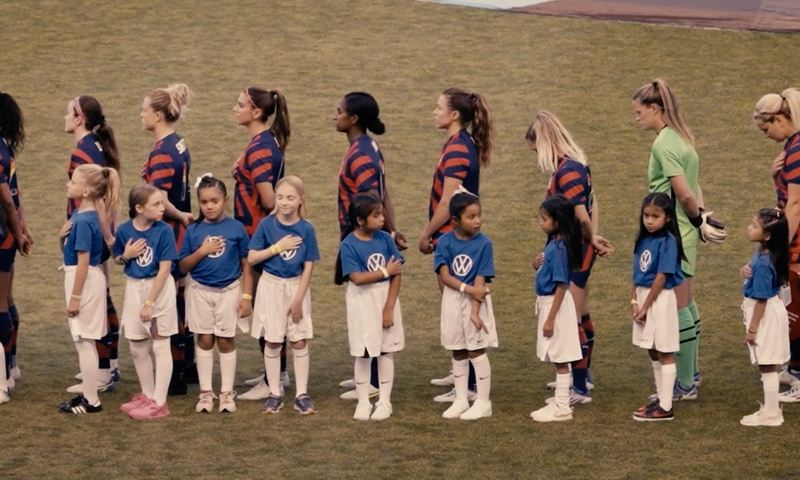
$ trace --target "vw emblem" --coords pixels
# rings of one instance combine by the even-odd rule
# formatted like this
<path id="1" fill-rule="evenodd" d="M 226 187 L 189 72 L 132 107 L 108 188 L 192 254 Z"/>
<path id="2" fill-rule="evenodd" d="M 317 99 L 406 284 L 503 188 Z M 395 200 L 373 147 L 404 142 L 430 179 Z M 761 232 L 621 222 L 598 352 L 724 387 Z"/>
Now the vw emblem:
<path id="1" fill-rule="evenodd" d="M 226 244 L 224 240 L 224 237 L 218 236 L 211 236 L 210 238 L 214 240 L 218 240 L 223 242 L 223 247 L 219 252 L 210 254 L 207 256 L 210 258 L 217 258 L 224 254 L 224 253 L 226 249 Z"/>
<path id="2" fill-rule="evenodd" d="M 466 276 L 470 272 L 473 265 L 473 261 L 468 255 L 464 254 L 460 254 L 455 257 L 452 262 L 452 268 L 455 275 L 462 277 Z"/>
<path id="3" fill-rule="evenodd" d="M 297 249 L 290 249 L 292 250 L 287 250 L 280 252 L 279 256 L 280 255 L 284 261 L 289 261 L 295 257 L 297 253 Z"/>
<path id="4" fill-rule="evenodd" d="M 152 263 L 153 259 L 153 252 L 152 248 L 148 245 L 146 245 L 144 250 L 141 255 L 136 258 L 136 262 L 138 266 L 143 267 L 147 267 Z"/>
<path id="5" fill-rule="evenodd" d="M 646 272 L 650 265 L 652 260 L 652 258 L 650 250 L 644 250 L 641 255 L 639 261 L 639 267 L 641 272 Z"/>
<path id="6" fill-rule="evenodd" d="M 376 271 L 385 266 L 385 258 L 383 254 L 379 253 L 372 253 L 368 258 L 367 262 L 367 266 L 369 271 Z"/>

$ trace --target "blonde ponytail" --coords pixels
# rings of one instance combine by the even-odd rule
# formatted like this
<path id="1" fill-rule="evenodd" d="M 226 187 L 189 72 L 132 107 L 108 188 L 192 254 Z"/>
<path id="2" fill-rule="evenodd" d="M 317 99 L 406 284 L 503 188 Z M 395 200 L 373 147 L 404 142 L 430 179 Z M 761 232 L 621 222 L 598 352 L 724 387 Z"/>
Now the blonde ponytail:
<path id="1" fill-rule="evenodd" d="M 772 93 L 764 95 L 756 104 L 753 116 L 755 120 L 767 123 L 771 123 L 778 114 L 791 121 L 794 131 L 800 131 L 800 91 L 796 88 L 787 88 L 780 94 Z"/>
<path id="2" fill-rule="evenodd" d="M 542 171 L 549 172 L 555 172 L 559 158 L 568 157 L 586 166 L 587 162 L 586 155 L 573 139 L 570 133 L 553 113 L 543 110 L 536 113 L 525 135 L 526 140 L 535 145 L 538 163 Z"/>
<path id="3" fill-rule="evenodd" d="M 151 107 L 155 112 L 159 112 L 163 114 L 166 122 L 173 123 L 180 119 L 181 115 L 187 108 L 188 103 L 193 94 L 186 84 L 180 83 L 170 85 L 166 88 L 158 88 L 151 91 L 147 96 L 150 100 Z"/>
<path id="4" fill-rule="evenodd" d="M 664 80 L 660 79 L 656 79 L 651 83 L 645 84 L 639 88 L 633 96 L 633 100 L 637 101 L 646 106 L 653 105 L 657 105 L 663 112 L 665 124 L 675 130 L 681 137 L 692 145 L 695 145 L 695 137 L 683 118 L 682 112 L 677 98 Z"/>

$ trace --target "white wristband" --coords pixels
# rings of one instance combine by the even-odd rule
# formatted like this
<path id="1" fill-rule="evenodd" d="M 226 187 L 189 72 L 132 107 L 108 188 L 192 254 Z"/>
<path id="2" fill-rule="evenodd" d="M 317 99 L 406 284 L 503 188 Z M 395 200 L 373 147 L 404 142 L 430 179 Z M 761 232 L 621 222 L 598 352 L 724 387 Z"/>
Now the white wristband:
<path id="1" fill-rule="evenodd" d="M 390 276 L 389 272 L 388 271 L 385 267 L 380 267 L 380 269 L 379 269 L 383 275 L 384 278 L 389 278 Z"/>
<path id="2" fill-rule="evenodd" d="M 467 284 L 462 282 L 459 288 L 460 293 L 464 294 L 467 287 Z"/>

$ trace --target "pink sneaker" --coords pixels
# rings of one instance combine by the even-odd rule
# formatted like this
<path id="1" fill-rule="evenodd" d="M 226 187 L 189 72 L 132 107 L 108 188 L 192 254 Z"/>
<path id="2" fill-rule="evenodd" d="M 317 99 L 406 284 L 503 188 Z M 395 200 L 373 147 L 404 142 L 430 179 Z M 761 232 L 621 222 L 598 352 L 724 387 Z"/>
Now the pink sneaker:
<path id="1" fill-rule="evenodd" d="M 132 411 L 145 405 L 149 400 L 142 392 L 133 396 L 130 401 L 125 403 L 120 406 L 120 411 L 126 414 L 128 414 Z"/>
<path id="2" fill-rule="evenodd" d="M 148 403 L 136 409 L 129 412 L 128 415 L 132 418 L 138 420 L 152 420 L 169 416 L 170 413 L 166 402 L 160 407 L 152 400 L 148 400 Z"/>

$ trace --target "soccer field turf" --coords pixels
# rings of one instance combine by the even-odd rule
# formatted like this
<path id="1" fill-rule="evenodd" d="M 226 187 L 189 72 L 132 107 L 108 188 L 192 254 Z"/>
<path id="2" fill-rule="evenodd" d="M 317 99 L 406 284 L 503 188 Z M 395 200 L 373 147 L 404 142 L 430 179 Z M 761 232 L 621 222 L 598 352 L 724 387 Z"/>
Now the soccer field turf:
<path id="1" fill-rule="evenodd" d="M 749 365 L 741 321 L 739 269 L 753 250 L 742 233 L 757 209 L 775 204 L 768 168 L 781 146 L 765 139 L 750 121 L 754 103 L 763 94 L 798 84 L 800 36 L 663 27 L 532 16 L 404 1 L 164 2 L 65 2 L 53 1 L 2 1 L 4 68 L 0 89 L 14 95 L 26 114 L 27 144 L 16 160 L 36 243 L 32 257 L 18 260 L 15 297 L 23 318 L 18 349 L 23 378 L 11 403 L 0 406 L 0 477 L 21 478 L 94 476 L 192 478 L 231 476 L 337 477 L 654 478 L 797 478 L 800 472 L 796 456 L 800 405 L 785 405 L 783 427 L 755 430 L 738 425 L 742 415 L 754 412 L 762 395 L 758 372 Z M 154 141 L 139 123 L 139 107 L 147 91 L 174 82 L 185 82 L 196 92 L 190 110 L 177 126 L 193 154 L 192 178 L 208 170 L 229 180 L 229 168 L 249 139 L 230 112 L 244 85 L 280 87 L 287 96 L 293 129 L 286 170 L 305 179 L 322 255 L 312 282 L 315 338 L 311 343 L 310 392 L 320 413 L 302 418 L 289 408 L 272 417 L 261 414 L 261 403 L 240 401 L 235 415 L 195 415 L 196 386 L 187 397 L 170 398 L 170 418 L 152 423 L 135 423 L 117 410 L 138 388 L 127 345 L 120 344 L 123 380 L 112 394 L 102 394 L 104 413 L 76 418 L 55 412 L 79 365 L 66 327 L 56 234 L 64 217 L 66 169 L 73 139 L 61 130 L 67 101 L 80 93 L 98 97 L 120 143 L 125 191 L 138 182 L 137 174 Z M 493 295 L 501 347 L 491 352 L 493 417 L 474 423 L 442 420 L 443 406 L 430 400 L 443 391 L 427 382 L 448 372 L 450 361 L 439 343 L 439 298 L 429 258 L 409 249 L 401 293 L 406 329 L 406 350 L 397 355 L 393 418 L 383 423 L 351 421 L 355 404 L 339 400 L 337 382 L 352 375 L 352 359 L 348 357 L 343 290 L 331 283 L 337 246 L 336 181 L 347 140 L 332 127 L 331 113 L 344 92 L 367 90 L 377 97 L 388 132 L 380 138 L 400 228 L 414 243 L 426 219 L 431 175 L 446 136 L 434 128 L 431 113 L 440 91 L 454 85 L 486 94 L 496 118 L 497 148 L 493 165 L 482 173 L 483 231 L 494 241 L 497 276 Z M 702 186 L 708 206 L 729 222 L 730 239 L 723 246 L 701 246 L 695 292 L 704 322 L 700 355 L 704 381 L 698 401 L 676 403 L 674 422 L 639 425 L 630 416 L 651 391 L 652 375 L 646 353 L 630 344 L 629 295 L 631 252 L 640 202 L 646 191 L 646 168 L 653 133 L 640 131 L 632 119 L 630 97 L 637 87 L 659 76 L 673 85 L 698 140 Z M 541 107 L 556 112 L 588 155 L 601 208 L 600 232 L 616 245 L 617 255 L 596 263 L 591 282 L 592 314 L 597 331 L 593 368 L 597 386 L 592 404 L 576 408 L 574 422 L 537 425 L 527 415 L 543 404 L 554 369 L 535 358 L 535 322 L 530 261 L 545 241 L 534 220 L 546 183 L 522 137 L 535 111 Z M 240 334 L 237 388 L 259 368 L 260 357 L 255 340 Z M 121 308 L 122 274 L 116 269 L 111 293 Z"/>

